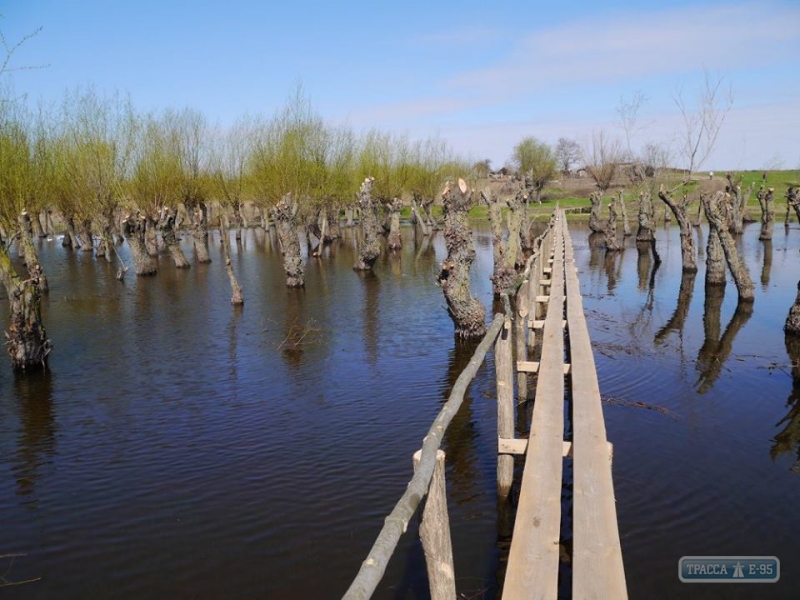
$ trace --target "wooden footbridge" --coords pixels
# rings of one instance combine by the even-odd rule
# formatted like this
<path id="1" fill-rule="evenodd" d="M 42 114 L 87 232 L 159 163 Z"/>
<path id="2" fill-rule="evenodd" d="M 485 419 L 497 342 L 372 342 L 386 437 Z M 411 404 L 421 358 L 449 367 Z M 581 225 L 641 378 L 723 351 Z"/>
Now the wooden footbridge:
<path id="1" fill-rule="evenodd" d="M 557 210 L 544 234 L 538 238 L 518 292 L 513 322 L 510 315 L 496 315 L 487 333 L 454 386 L 449 398 L 433 423 L 414 458 L 414 477 L 386 521 L 368 556 L 344 597 L 349 600 L 372 597 L 401 535 L 424 497 L 420 530 L 433 600 L 456 599 L 455 578 L 445 490 L 445 455 L 438 447 L 453 416 L 457 413 L 467 388 L 490 348 L 494 345 L 498 407 L 498 502 L 508 502 L 513 480 L 515 454 L 524 456 L 525 463 L 519 487 L 519 496 L 502 597 L 506 599 L 556 599 L 559 593 L 562 548 L 562 502 L 564 462 L 571 459 L 573 478 L 571 577 L 572 598 L 612 600 L 627 598 L 612 478 L 612 446 L 607 440 L 597 376 L 584 312 L 571 240 L 563 211 Z M 530 386 L 535 391 L 528 439 L 514 439 L 515 378 L 520 402 L 527 399 Z M 529 385 L 528 378 L 535 374 L 535 385 Z M 565 428 L 565 414 L 572 425 Z"/>

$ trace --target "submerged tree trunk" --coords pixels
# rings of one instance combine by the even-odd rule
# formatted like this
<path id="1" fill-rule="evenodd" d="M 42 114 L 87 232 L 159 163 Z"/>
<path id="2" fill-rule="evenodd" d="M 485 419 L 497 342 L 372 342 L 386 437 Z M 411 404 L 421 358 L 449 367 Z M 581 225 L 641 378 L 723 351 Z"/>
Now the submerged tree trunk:
<path id="1" fill-rule="evenodd" d="M 65 232 L 64 236 L 62 240 L 62 247 L 71 247 L 74 249 L 79 245 L 77 242 L 77 236 L 75 231 L 74 222 L 74 218 L 71 216 L 65 216 Z"/>
<path id="2" fill-rule="evenodd" d="M 761 241 L 771 240 L 773 236 L 774 213 L 773 202 L 774 189 L 762 187 L 758 192 L 757 196 L 761 209 L 761 229 L 759 237 Z"/>
<path id="3" fill-rule="evenodd" d="M 148 214 L 145 219 L 145 247 L 149 256 L 155 259 L 159 254 L 159 246 L 156 223 Z"/>
<path id="4" fill-rule="evenodd" d="M 278 235 L 284 259 L 284 267 L 287 277 L 286 283 L 287 287 L 294 288 L 304 287 L 305 283 L 297 220 L 298 205 L 292 199 L 291 194 L 287 194 L 272 208 L 271 213 Z"/>
<path id="5" fill-rule="evenodd" d="M 199 263 L 210 263 L 211 259 L 208 248 L 208 209 L 205 202 L 200 201 L 195 203 L 194 210 L 190 212 L 191 222 L 191 232 L 196 255 Z"/>
<path id="6" fill-rule="evenodd" d="M 724 253 L 718 230 L 714 224 L 709 223 L 709 230 L 706 253 L 706 271 L 705 282 L 706 286 L 725 286 L 726 282 Z"/>
<path id="7" fill-rule="evenodd" d="M 622 248 L 618 242 L 616 233 L 617 227 L 617 213 L 616 209 L 617 199 L 612 198 L 609 204 L 609 217 L 605 228 L 606 246 L 606 250 L 613 252 L 620 251 Z"/>
<path id="8" fill-rule="evenodd" d="M 340 221 L 340 210 L 338 206 L 339 205 L 331 204 L 326 209 L 328 232 L 328 239 L 326 243 L 341 238 Z"/>
<path id="9" fill-rule="evenodd" d="M 359 249 L 359 255 L 353 269 L 359 271 L 371 270 L 380 253 L 380 239 L 381 227 L 371 194 L 374 178 L 368 177 L 362 184 L 357 195 L 361 216 L 360 220 L 363 232 L 363 242 Z"/>
<path id="10" fill-rule="evenodd" d="M 603 233 L 604 229 L 600 223 L 601 199 L 601 195 L 600 192 L 593 192 L 590 196 L 591 209 L 589 223 L 590 230 L 595 233 Z"/>
<path id="11" fill-rule="evenodd" d="M 626 205 L 624 199 L 623 192 L 619 190 L 618 202 L 622 218 L 623 228 L 623 237 L 629 237 L 631 234 Z"/>
<path id="12" fill-rule="evenodd" d="M 94 249 L 92 229 L 92 223 L 91 219 L 85 219 L 81 221 L 80 242 L 80 249 L 84 252 L 92 252 Z"/>
<path id="13" fill-rule="evenodd" d="M 169 208 L 165 206 L 162 209 L 159 220 L 158 227 L 161 232 L 162 238 L 172 258 L 176 268 L 182 269 L 190 267 L 190 264 L 186 258 L 181 247 L 175 232 L 176 221 L 178 212 L 176 207 Z"/>
<path id="14" fill-rule="evenodd" d="M 243 219 L 241 202 L 237 201 L 232 201 L 232 206 L 234 217 L 234 222 L 236 230 L 235 239 L 239 242 L 242 238 Z M 225 220 L 227 223 L 227 218 Z"/>
<path id="15" fill-rule="evenodd" d="M 643 192 L 639 194 L 638 213 L 638 228 L 636 238 L 636 242 L 650 242 L 653 238 L 653 230 L 655 226 L 655 220 L 654 207 L 651 194 L 648 192 Z"/>
<path id="16" fill-rule="evenodd" d="M 744 263 L 740 258 L 733 238 L 728 229 L 728 222 L 724 217 L 719 208 L 720 203 L 724 201 L 724 192 L 717 192 L 712 197 L 702 195 L 701 199 L 709 225 L 717 230 L 726 260 L 732 276 L 736 285 L 740 302 L 754 302 L 754 286 Z"/>
<path id="17" fill-rule="evenodd" d="M 493 243 L 493 272 L 491 278 L 494 296 L 498 298 L 503 294 L 512 294 L 516 273 L 513 262 L 509 266 L 508 247 L 504 241 L 504 229 L 502 221 L 502 213 L 500 203 L 496 194 L 489 195 L 485 192 L 481 192 L 481 197 L 488 207 Z"/>
<path id="18" fill-rule="evenodd" d="M 486 310 L 481 302 L 472 296 L 470 288 L 470 270 L 475 257 L 475 252 L 472 239 L 472 233 L 467 221 L 467 215 L 471 202 L 471 194 L 463 179 L 459 179 L 457 187 L 453 188 L 448 184 L 443 193 L 445 224 L 444 236 L 448 253 L 447 258 L 443 261 L 438 278 L 438 282 L 443 291 L 451 318 L 454 323 L 457 336 L 461 338 L 476 338 L 485 335 Z"/>
<path id="19" fill-rule="evenodd" d="M 141 276 L 154 275 L 157 271 L 157 263 L 148 253 L 145 240 L 147 225 L 146 226 L 147 219 L 137 212 L 135 215 L 127 215 L 122 222 L 124 235 L 131 250 L 136 275 Z"/>
<path id="20" fill-rule="evenodd" d="M 220 233 L 223 256 L 226 272 L 228 276 L 232 291 L 231 304 L 235 306 L 240 306 L 244 304 L 242 290 L 234 273 L 231 262 L 230 253 L 229 224 L 226 217 L 223 212 L 220 218 Z"/>
<path id="21" fill-rule="evenodd" d="M 660 199 L 665 203 L 665 208 L 669 207 L 678 222 L 680 230 L 682 261 L 682 268 L 683 272 L 696 272 L 697 268 L 696 257 L 692 227 L 686 211 L 687 199 L 685 195 L 682 201 L 677 202 L 672 198 L 671 193 L 665 190 L 662 185 L 659 195 Z"/>
<path id="22" fill-rule="evenodd" d="M 402 206 L 402 201 L 398 198 L 394 198 L 391 202 L 387 204 L 387 208 L 390 214 L 390 227 L 387 242 L 387 247 L 391 250 L 396 250 L 402 248 L 402 239 L 400 231 L 400 217 Z"/>
<path id="23" fill-rule="evenodd" d="M 787 215 L 786 222 L 788 225 L 789 219 L 789 212 L 790 208 L 794 209 L 799 222 L 800 220 L 800 187 L 789 187 L 786 194 L 787 202 Z"/>
<path id="24" fill-rule="evenodd" d="M 31 280 L 35 281 L 40 293 L 45 294 L 49 293 L 49 285 L 38 258 L 32 238 L 33 232 L 31 219 L 29 214 L 23 210 L 19 217 L 20 230 L 19 245 L 25 264 Z"/>
<path id="25" fill-rule="evenodd" d="M 47 336 L 41 317 L 39 283 L 34 276 L 24 281 L 17 274 L 6 250 L 0 248 L 0 277 L 8 297 L 10 312 L 9 328 L 5 333 L 6 349 L 10 357 L 14 371 L 28 371 L 47 368 L 47 361 L 52 345 Z"/>
<path id="26" fill-rule="evenodd" d="M 429 225 L 426 219 L 422 213 L 418 205 L 417 200 L 420 196 L 415 195 L 412 201 L 411 205 L 412 211 L 412 215 L 415 217 L 416 223 L 420 228 L 423 236 L 428 236 L 431 232 Z"/>

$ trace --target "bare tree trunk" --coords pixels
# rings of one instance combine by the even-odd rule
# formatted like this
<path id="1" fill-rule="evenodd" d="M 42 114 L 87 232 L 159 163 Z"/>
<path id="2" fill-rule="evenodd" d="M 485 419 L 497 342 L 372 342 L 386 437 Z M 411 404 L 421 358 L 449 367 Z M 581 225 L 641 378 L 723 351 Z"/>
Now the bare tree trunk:
<path id="1" fill-rule="evenodd" d="M 725 286 L 726 282 L 724 253 L 718 230 L 715 225 L 709 223 L 709 230 L 706 253 L 706 262 L 707 266 L 705 280 L 706 286 Z"/>
<path id="2" fill-rule="evenodd" d="M 794 209 L 799 222 L 800 220 L 800 187 L 789 187 L 786 194 L 787 202 L 787 213 L 786 224 L 790 223 L 789 222 L 789 212 L 790 208 Z"/>
<path id="3" fill-rule="evenodd" d="M 305 285 L 297 220 L 298 205 L 293 201 L 290 194 L 286 194 L 272 209 L 271 213 L 278 235 L 284 259 L 284 269 L 287 276 L 286 285 L 291 288 L 299 288 Z"/>
<path id="4" fill-rule="evenodd" d="M 420 228 L 423 236 L 427 236 L 431 234 L 430 228 L 427 221 L 421 213 L 417 203 L 417 197 L 415 194 L 415 198 L 412 201 L 411 206 L 412 210 L 412 214 L 416 217 L 416 223 Z"/>
<path id="5" fill-rule="evenodd" d="M 363 182 L 357 195 L 361 215 L 360 219 L 364 237 L 363 242 L 360 246 L 358 259 L 353 268 L 358 271 L 364 271 L 371 270 L 380 253 L 380 240 L 381 226 L 378 220 L 378 216 L 371 195 L 374 178 L 370 177 Z"/>
<path id="6" fill-rule="evenodd" d="M 636 236 L 636 242 L 650 242 L 653 238 L 653 230 L 655 226 L 655 222 L 654 207 L 651 194 L 648 192 L 641 192 L 639 196 L 638 213 L 638 222 L 639 224 Z"/>
<path id="7" fill-rule="evenodd" d="M 85 219 L 81 222 L 80 243 L 80 249 L 84 252 L 93 252 L 94 250 L 92 230 L 91 226 L 92 224 L 91 219 Z"/>
<path id="8" fill-rule="evenodd" d="M 127 215 L 122 222 L 124 235 L 131 250 L 136 275 L 141 276 L 154 275 L 157 271 L 157 263 L 148 253 L 145 240 L 147 225 L 146 226 L 147 219 L 137 212 L 135 215 Z"/>
<path id="9" fill-rule="evenodd" d="M 629 224 L 627 210 L 622 191 L 619 191 L 619 204 L 622 217 L 623 227 L 623 237 L 627 237 L 631 236 L 631 232 Z"/>
<path id="10" fill-rule="evenodd" d="M 593 192 L 590 196 L 591 209 L 589 223 L 590 230 L 595 233 L 603 233 L 604 229 L 600 223 L 601 199 L 601 195 L 600 192 Z"/>
<path id="11" fill-rule="evenodd" d="M 52 218 L 52 210 L 49 208 L 44 211 L 45 217 L 45 232 L 48 236 L 53 237 L 55 236 L 55 229 Z"/>
<path id="12" fill-rule="evenodd" d="M 400 231 L 400 215 L 402 207 L 402 203 L 399 198 L 395 198 L 390 202 L 386 206 L 390 214 L 390 226 L 387 243 L 387 247 L 391 250 L 396 250 L 402 248 L 402 239 Z"/>
<path id="13" fill-rule="evenodd" d="M 241 207 L 241 203 L 238 201 L 233 201 L 232 205 L 234 217 L 234 223 L 236 228 L 236 232 L 235 237 L 236 241 L 241 241 L 242 237 L 243 217 Z M 227 218 L 225 220 L 227 223 Z"/>
<path id="14" fill-rule="evenodd" d="M 665 204 L 665 208 L 669 207 L 679 224 L 680 232 L 682 259 L 682 266 L 683 272 L 697 272 L 696 256 L 694 244 L 693 231 L 686 212 L 686 208 L 687 200 L 686 195 L 679 203 L 674 201 L 670 193 L 662 187 L 658 195 Z"/>
<path id="15" fill-rule="evenodd" d="M 47 237 L 43 230 L 40 219 L 40 213 L 36 212 L 31 220 L 32 231 L 34 236 L 37 238 L 43 238 Z"/>
<path id="16" fill-rule="evenodd" d="M 471 202 L 471 194 L 464 180 L 459 178 L 457 188 L 446 187 L 442 195 L 444 202 L 445 227 L 444 234 L 448 255 L 441 267 L 438 282 L 443 291 L 451 318 L 454 323 L 457 336 L 461 338 L 473 338 L 482 337 L 486 330 L 485 326 L 486 310 L 482 303 L 472 296 L 470 288 L 470 270 L 475 257 L 475 252 L 472 239 L 472 233 L 467 221 L 467 215 Z"/>
<path id="17" fill-rule="evenodd" d="M 47 361 L 52 345 L 48 338 L 41 318 L 39 282 L 33 277 L 23 281 L 17 274 L 6 250 L 0 248 L 0 278 L 5 288 L 8 297 L 10 312 L 9 328 L 5 333 L 7 351 L 10 357 L 13 371 L 29 371 L 47 368 Z"/>
<path id="18" fill-rule="evenodd" d="M 33 242 L 33 237 L 32 222 L 29 214 L 23 210 L 19 217 L 20 230 L 19 243 L 19 247 L 23 256 L 26 267 L 30 277 L 36 284 L 40 293 L 46 295 L 49 291 L 49 286 L 48 281 L 41 267 Z"/>
<path id="19" fill-rule="evenodd" d="M 159 220 L 158 228 L 161 232 L 162 238 L 172 258 L 176 268 L 183 269 L 190 268 L 190 264 L 185 256 L 175 233 L 175 227 L 178 209 L 174 207 L 169 208 L 165 206 L 162 209 Z"/>
<path id="20" fill-rule="evenodd" d="M 721 213 L 719 207 L 720 203 L 724 201 L 724 192 L 717 192 L 712 197 L 706 196 L 701 197 L 705 211 L 706 217 L 710 225 L 717 229 L 720 240 L 729 269 L 736 285 L 740 302 L 754 302 L 754 286 L 744 263 L 740 258 L 736 249 L 735 242 L 728 230 L 728 222 Z"/>
<path id="21" fill-rule="evenodd" d="M 145 219 L 145 247 L 149 256 L 155 259 L 159 254 L 159 246 L 156 222 L 148 215 Z"/>
<path id="22" fill-rule="evenodd" d="M 617 213 L 616 208 L 617 200 L 613 197 L 609 204 L 609 217 L 605 228 L 606 246 L 606 250 L 612 252 L 620 251 L 622 248 L 618 242 L 616 233 L 617 227 Z"/>
<path id="23" fill-rule="evenodd" d="M 191 220 L 191 232 L 196 255 L 199 263 L 210 263 L 211 259 L 208 248 L 208 208 L 205 202 L 197 202 L 190 214 Z"/>
<path id="24" fill-rule="evenodd" d="M 341 238 L 340 223 L 340 211 L 338 205 L 330 204 L 327 209 L 328 242 Z"/>
<path id="25" fill-rule="evenodd" d="M 761 208 L 761 229 L 759 237 L 761 241 L 771 240 L 773 236 L 774 214 L 774 209 L 772 204 L 774 192 L 774 188 L 765 188 L 762 186 L 757 195 L 758 200 Z"/>
<path id="26" fill-rule="evenodd" d="M 65 228 L 66 228 L 64 236 L 62 240 L 62 247 L 71 247 L 74 249 L 80 245 L 78 243 L 74 225 L 74 218 L 71 216 L 65 216 Z"/>
<path id="27" fill-rule="evenodd" d="M 220 235 L 222 244 L 223 258 L 225 265 L 226 272 L 228 276 L 232 291 L 231 304 L 235 306 L 240 306 L 244 304 L 242 290 L 233 271 L 230 256 L 229 224 L 227 217 L 223 212 L 220 218 Z"/>
<path id="28" fill-rule="evenodd" d="M 493 194 L 489 195 L 481 191 L 482 198 L 488 207 L 493 241 L 493 273 L 491 277 L 494 295 L 497 299 L 504 293 L 508 294 L 512 293 L 516 274 L 513 264 L 509 267 L 507 256 L 507 247 L 503 240 L 504 234 L 501 207 L 497 195 Z"/>
<path id="29" fill-rule="evenodd" d="M 354 225 L 354 210 L 352 206 L 345 206 L 345 219 L 346 221 L 345 226 L 348 228 L 352 228 Z"/>

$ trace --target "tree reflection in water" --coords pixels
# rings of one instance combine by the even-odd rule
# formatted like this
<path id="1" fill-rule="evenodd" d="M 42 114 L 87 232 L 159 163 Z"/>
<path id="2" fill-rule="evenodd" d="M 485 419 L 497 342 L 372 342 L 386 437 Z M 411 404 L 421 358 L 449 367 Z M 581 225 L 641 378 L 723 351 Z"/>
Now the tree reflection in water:
<path id="1" fill-rule="evenodd" d="M 775 437 L 769 454 L 774 461 L 784 453 L 795 452 L 797 459 L 791 469 L 794 473 L 800 473 L 800 337 L 788 335 L 785 338 L 785 346 L 791 362 L 791 373 L 793 380 L 792 389 L 785 404 L 789 407 L 789 411 L 775 426 L 785 426 Z"/>

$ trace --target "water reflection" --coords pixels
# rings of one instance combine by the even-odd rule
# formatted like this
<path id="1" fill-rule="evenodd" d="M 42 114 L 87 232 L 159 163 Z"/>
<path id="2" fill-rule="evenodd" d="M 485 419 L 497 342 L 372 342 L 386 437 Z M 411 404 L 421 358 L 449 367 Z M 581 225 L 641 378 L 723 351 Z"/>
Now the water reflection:
<path id="1" fill-rule="evenodd" d="M 724 332 L 720 338 L 721 320 L 721 308 L 724 297 L 724 289 L 720 286 L 706 286 L 706 295 L 704 321 L 704 341 L 698 354 L 696 365 L 699 375 L 697 383 L 698 391 L 702 394 L 709 391 L 719 377 L 726 362 L 730 356 L 734 341 L 738 333 L 751 317 L 753 310 L 753 304 L 739 302 L 735 311 Z"/>
<path id="2" fill-rule="evenodd" d="M 677 304 L 674 312 L 669 320 L 655 335 L 655 343 L 663 342 L 670 332 L 676 332 L 681 339 L 687 316 L 690 308 L 693 295 L 693 290 L 696 276 L 696 272 L 682 272 Z"/>
<path id="3" fill-rule="evenodd" d="M 769 286 L 773 257 L 773 245 L 772 240 L 765 240 L 763 243 L 763 258 L 760 282 L 761 280 L 762 289 L 766 290 Z"/>
<path id="4" fill-rule="evenodd" d="M 379 323 L 380 315 L 380 278 L 372 271 L 356 271 L 357 276 L 362 280 L 364 292 L 364 309 L 362 312 L 363 320 L 364 342 L 365 351 L 368 362 L 373 365 L 377 364 L 379 353 L 379 343 L 380 327 Z"/>
<path id="5" fill-rule="evenodd" d="M 313 324 L 306 319 L 305 303 L 306 297 L 306 288 L 286 288 L 287 297 L 285 305 L 284 338 L 280 346 L 284 360 L 291 369 L 296 370 L 301 366 L 303 358 L 306 342 Z"/>
<path id="6" fill-rule="evenodd" d="M 476 425 L 473 420 L 471 385 L 464 396 L 463 403 L 451 422 L 442 444 L 446 456 L 448 495 L 453 502 L 458 503 L 467 502 L 474 493 L 476 481 L 478 477 L 475 442 L 477 434 Z M 453 349 L 450 353 L 444 398 L 448 397 L 460 373 L 466 368 L 479 341 L 457 340 Z M 484 361 L 476 378 L 480 376 L 481 372 L 489 368 L 488 361 Z"/>
<path id="7" fill-rule="evenodd" d="M 792 388 L 786 403 L 790 410 L 775 426 L 784 425 L 783 429 L 774 437 L 770 453 L 771 458 L 775 460 L 783 454 L 792 452 L 796 453 L 797 459 L 791 469 L 793 472 L 800 473 L 800 338 L 793 336 L 785 336 L 785 346 L 791 362 L 791 373 L 793 381 Z"/>
<path id="8" fill-rule="evenodd" d="M 41 476 L 41 469 L 55 453 L 55 436 L 56 430 L 53 397 L 52 372 L 16 376 L 14 383 L 14 393 L 17 401 L 20 418 L 20 425 L 17 446 L 16 461 L 11 468 L 17 484 L 17 495 L 25 497 L 24 503 L 30 508 L 36 508 L 38 500 L 35 494 L 37 483 Z"/>

